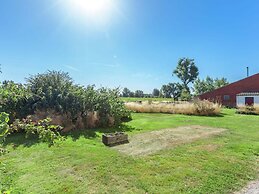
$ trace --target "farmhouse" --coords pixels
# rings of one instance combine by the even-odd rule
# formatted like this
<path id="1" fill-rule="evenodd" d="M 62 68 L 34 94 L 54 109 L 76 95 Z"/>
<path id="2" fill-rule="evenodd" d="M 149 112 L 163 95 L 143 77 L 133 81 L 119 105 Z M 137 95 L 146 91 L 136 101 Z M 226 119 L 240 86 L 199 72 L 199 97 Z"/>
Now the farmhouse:
<path id="1" fill-rule="evenodd" d="M 230 107 L 234 107 L 242 105 L 246 105 L 259 104 L 259 73 L 254 75 L 253 75 L 244 79 L 237 81 L 226 86 L 222 87 L 210 92 L 205 93 L 199 96 L 199 98 L 203 100 L 204 99 L 212 101 L 221 103 L 223 105 Z"/>

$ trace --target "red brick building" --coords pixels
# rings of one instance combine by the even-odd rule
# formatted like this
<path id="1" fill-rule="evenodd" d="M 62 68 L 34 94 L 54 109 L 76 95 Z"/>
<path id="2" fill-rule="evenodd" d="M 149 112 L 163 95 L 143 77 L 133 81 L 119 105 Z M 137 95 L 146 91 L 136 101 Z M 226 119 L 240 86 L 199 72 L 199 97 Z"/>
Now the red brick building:
<path id="1" fill-rule="evenodd" d="M 212 101 L 221 103 L 223 105 L 231 107 L 235 107 L 236 105 L 236 100 L 237 94 L 243 93 L 246 92 L 259 92 L 259 73 L 257 74 L 256 74 L 246 78 L 230 84 L 226 86 L 222 87 L 210 92 L 205 93 L 199 96 L 200 99 L 206 99 Z"/>

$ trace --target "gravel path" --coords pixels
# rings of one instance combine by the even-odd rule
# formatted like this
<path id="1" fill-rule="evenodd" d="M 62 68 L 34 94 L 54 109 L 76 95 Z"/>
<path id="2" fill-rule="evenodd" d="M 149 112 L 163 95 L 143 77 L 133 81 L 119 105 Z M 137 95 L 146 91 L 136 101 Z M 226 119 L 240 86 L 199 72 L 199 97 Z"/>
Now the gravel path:
<path id="1" fill-rule="evenodd" d="M 235 193 L 236 194 L 259 194 L 259 180 L 255 181 L 253 181 L 248 184 L 248 186 L 243 189 L 239 192 Z"/>

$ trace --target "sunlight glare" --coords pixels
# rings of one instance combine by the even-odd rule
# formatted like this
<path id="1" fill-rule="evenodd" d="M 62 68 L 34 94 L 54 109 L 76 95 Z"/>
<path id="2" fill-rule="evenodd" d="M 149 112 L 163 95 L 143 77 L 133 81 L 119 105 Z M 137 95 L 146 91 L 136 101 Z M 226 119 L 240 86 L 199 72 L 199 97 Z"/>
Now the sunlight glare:
<path id="1" fill-rule="evenodd" d="M 74 12 L 74 14 L 78 14 L 81 19 L 87 19 L 93 21 L 91 22 L 99 23 L 103 23 L 107 22 L 108 19 L 110 19 L 114 11 L 114 0 L 71 0 L 69 6 Z"/>

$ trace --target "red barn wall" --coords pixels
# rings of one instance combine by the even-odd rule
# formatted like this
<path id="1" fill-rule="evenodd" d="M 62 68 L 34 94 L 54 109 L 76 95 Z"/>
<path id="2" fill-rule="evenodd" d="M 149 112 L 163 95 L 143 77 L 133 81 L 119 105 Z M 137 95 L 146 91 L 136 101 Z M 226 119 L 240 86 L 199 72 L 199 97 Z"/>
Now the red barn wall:
<path id="1" fill-rule="evenodd" d="M 236 106 L 236 96 L 238 93 L 245 92 L 258 92 L 259 90 L 259 73 L 254 75 L 228 85 L 215 90 L 214 91 L 205 93 L 199 96 L 199 97 L 202 101 L 204 99 L 216 102 L 219 102 L 225 106 L 234 107 Z M 229 95 L 230 99 L 228 100 L 224 100 L 224 95 Z"/>

